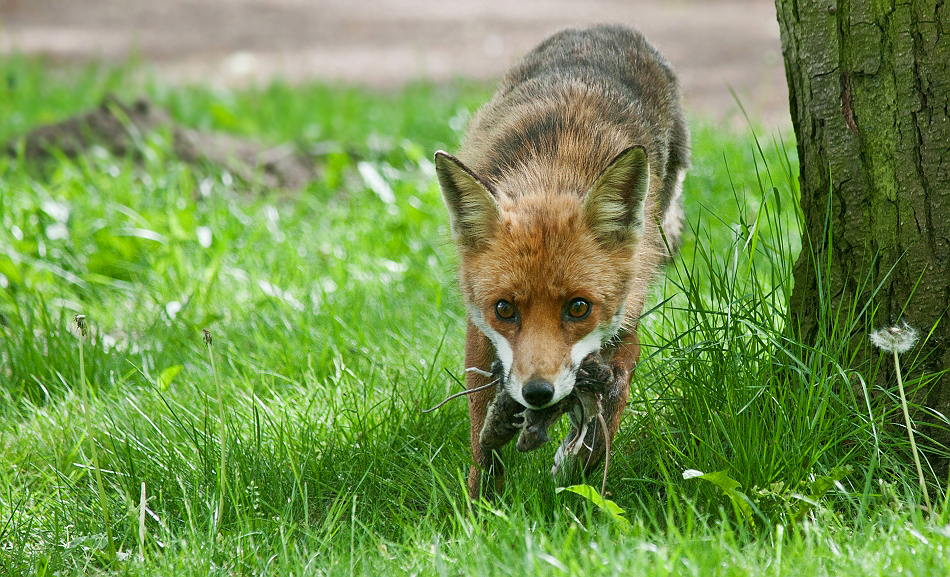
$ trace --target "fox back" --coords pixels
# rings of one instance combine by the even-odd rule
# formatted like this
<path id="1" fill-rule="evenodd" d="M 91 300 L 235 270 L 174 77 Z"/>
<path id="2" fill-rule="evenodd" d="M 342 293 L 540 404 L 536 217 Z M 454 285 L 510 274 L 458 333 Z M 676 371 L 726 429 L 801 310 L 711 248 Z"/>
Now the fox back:
<path id="1" fill-rule="evenodd" d="M 571 393 L 581 361 L 620 333 L 635 332 L 650 283 L 679 241 L 682 226 L 681 187 L 689 161 L 689 137 L 680 103 L 678 85 L 667 63 L 640 33 L 623 26 L 604 26 L 559 32 L 536 47 L 506 75 L 494 97 L 473 118 L 458 156 L 436 153 L 437 172 L 460 253 L 460 283 L 471 323 L 489 339 L 504 367 L 505 389 L 519 404 L 531 408 L 549 407 Z"/>

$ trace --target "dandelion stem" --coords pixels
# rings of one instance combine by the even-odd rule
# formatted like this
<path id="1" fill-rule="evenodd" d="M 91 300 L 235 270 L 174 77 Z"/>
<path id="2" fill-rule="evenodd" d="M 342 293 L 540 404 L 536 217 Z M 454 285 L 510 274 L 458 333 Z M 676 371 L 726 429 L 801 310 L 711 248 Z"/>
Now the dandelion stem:
<path id="1" fill-rule="evenodd" d="M 216 518 L 216 527 L 220 528 L 221 523 L 224 511 L 224 498 L 226 490 L 226 473 L 227 437 L 226 419 L 222 391 L 216 368 L 212 344 L 213 340 L 209 329 L 203 329 L 204 339 L 207 345 L 212 371 L 214 375 L 219 416 L 220 457 L 218 472 L 219 488 L 219 494 Z"/>
<path id="2" fill-rule="evenodd" d="M 893 353 L 900 397 L 906 427 L 920 484 L 928 512 L 932 514 L 933 511 L 924 475 L 922 469 L 915 441 L 913 426 L 910 417 L 907 404 L 901 373 L 898 353 L 895 349 Z"/>
<path id="3" fill-rule="evenodd" d="M 116 552 L 105 490 L 102 478 L 90 407 L 90 399 L 85 371 L 84 358 L 84 339 L 86 332 L 85 315 L 77 314 L 75 320 L 79 333 L 79 353 L 81 388 L 83 400 L 83 405 L 90 450 L 93 462 L 93 466 L 101 509 L 106 529 L 110 562 L 116 558 Z"/>

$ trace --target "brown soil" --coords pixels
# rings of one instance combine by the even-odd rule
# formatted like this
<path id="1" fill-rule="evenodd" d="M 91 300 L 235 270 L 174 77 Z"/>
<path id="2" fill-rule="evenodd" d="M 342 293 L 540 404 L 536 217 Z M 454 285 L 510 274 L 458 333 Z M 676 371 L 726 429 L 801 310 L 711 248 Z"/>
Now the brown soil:
<path id="1" fill-rule="evenodd" d="M 637 25 L 667 56 L 680 76 L 689 108 L 739 125 L 743 122 L 729 87 L 736 92 L 749 114 L 772 127 L 790 126 L 786 86 L 773 0 L 467 0 L 463 2 L 407 0 L 0 0 L 0 54 L 14 52 L 45 55 L 65 63 L 97 59 L 119 62 L 136 53 L 152 64 L 162 77 L 175 82 L 207 82 L 229 86 L 281 77 L 295 82 L 315 78 L 386 87 L 420 78 L 441 81 L 457 76 L 492 79 L 547 34 L 562 27 L 610 20 Z"/>
<path id="2" fill-rule="evenodd" d="M 319 169 L 318 155 L 305 153 L 290 145 L 267 148 L 258 142 L 223 133 L 195 130 L 178 125 L 165 110 L 153 106 L 148 100 L 140 99 L 130 106 L 108 95 L 99 107 L 57 123 L 40 126 L 22 137 L 16 137 L 0 148 L 11 155 L 23 154 L 28 160 L 40 160 L 59 153 L 77 157 L 95 147 L 101 147 L 117 155 L 140 155 L 144 139 L 156 131 L 165 132 L 172 138 L 176 155 L 183 161 L 195 164 L 209 163 L 219 165 L 247 182 L 259 182 L 268 188 L 279 187 L 294 189 L 302 187 L 316 175 Z"/>

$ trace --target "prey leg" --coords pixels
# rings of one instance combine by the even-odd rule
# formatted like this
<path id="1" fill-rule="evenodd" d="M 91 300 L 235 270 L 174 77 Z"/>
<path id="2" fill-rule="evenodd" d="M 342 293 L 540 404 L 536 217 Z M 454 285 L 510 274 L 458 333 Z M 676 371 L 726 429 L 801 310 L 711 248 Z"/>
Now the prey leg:
<path id="1" fill-rule="evenodd" d="M 580 475 L 587 476 L 600 464 L 619 427 L 620 420 L 628 399 L 631 374 L 639 356 L 640 348 L 636 333 L 628 333 L 606 361 L 599 352 L 586 357 L 579 370 L 575 392 L 580 400 L 568 414 L 572 424 L 571 430 L 555 454 L 552 472 L 556 477 L 564 479 L 575 479 Z"/>

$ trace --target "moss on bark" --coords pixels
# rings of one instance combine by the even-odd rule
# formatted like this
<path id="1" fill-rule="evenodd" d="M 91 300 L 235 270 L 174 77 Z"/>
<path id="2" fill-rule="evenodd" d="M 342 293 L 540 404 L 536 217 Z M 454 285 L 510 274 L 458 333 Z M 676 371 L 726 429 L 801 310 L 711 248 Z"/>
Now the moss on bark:
<path id="1" fill-rule="evenodd" d="M 878 353 L 867 346 L 867 330 L 905 320 L 929 337 L 905 356 L 917 376 L 950 370 L 950 107 L 950 9 L 943 0 L 900 2 L 877 0 L 776 0 L 801 169 L 800 182 L 804 227 L 803 251 L 796 264 L 791 316 L 802 337 L 812 341 L 832 323 L 851 327 L 857 369 L 868 368 Z M 950 372 L 946 372 L 916 394 L 916 402 L 950 416 Z M 950 444 L 946 426 L 931 413 L 917 415 L 931 425 L 924 431 L 942 445 Z M 945 472 L 947 462 L 932 444 L 931 455 Z M 894 375 L 882 371 L 877 384 L 888 387 Z M 833 318 L 819 318 L 820 311 L 835 311 Z"/>

